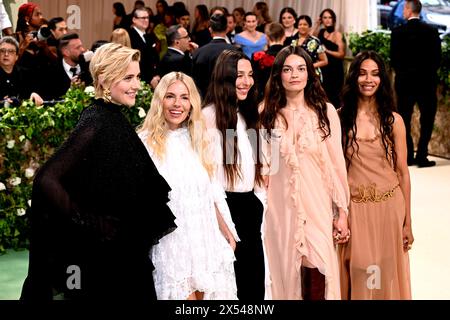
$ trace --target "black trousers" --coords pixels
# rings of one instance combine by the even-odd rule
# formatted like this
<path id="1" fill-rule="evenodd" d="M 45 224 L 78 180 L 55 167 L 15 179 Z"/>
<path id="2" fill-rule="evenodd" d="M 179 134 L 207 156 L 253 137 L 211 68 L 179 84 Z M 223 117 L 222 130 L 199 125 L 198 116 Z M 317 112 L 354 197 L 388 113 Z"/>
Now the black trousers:
<path id="1" fill-rule="evenodd" d="M 229 206 L 232 218 L 241 241 L 237 243 L 235 254 L 236 258 L 235 265 L 235 270 L 237 285 L 237 294 L 239 300 L 264 300 L 264 271 L 264 257 L 260 230 L 263 216 L 263 205 L 253 192 L 242 193 L 232 192 L 226 192 L 228 206 Z"/>
<path id="2" fill-rule="evenodd" d="M 417 148 L 416 159 L 420 161 L 425 159 L 428 155 L 428 144 L 431 139 L 435 117 L 437 109 L 437 96 L 436 92 L 437 88 L 433 80 L 426 84 L 422 81 L 419 85 L 416 77 L 407 80 L 397 77 L 395 83 L 398 102 L 398 110 L 404 121 L 406 130 L 408 160 L 414 159 L 414 146 L 411 134 L 411 120 L 415 104 L 417 103 L 420 111 L 420 136 Z"/>

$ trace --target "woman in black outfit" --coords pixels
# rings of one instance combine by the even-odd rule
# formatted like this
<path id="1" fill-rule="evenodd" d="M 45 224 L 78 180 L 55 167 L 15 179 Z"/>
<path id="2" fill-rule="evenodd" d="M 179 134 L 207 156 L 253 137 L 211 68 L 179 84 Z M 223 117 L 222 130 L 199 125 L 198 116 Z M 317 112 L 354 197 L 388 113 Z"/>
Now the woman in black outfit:
<path id="1" fill-rule="evenodd" d="M 79 122 L 67 140 L 39 171 L 34 181 L 32 199 L 30 255 L 28 276 L 23 287 L 21 299 L 28 300 L 72 299 L 90 300 L 95 299 L 122 300 L 126 299 L 149 300 L 156 299 L 152 275 L 153 266 L 149 256 L 149 249 L 164 235 L 175 229 L 174 217 L 167 206 L 169 187 L 165 180 L 161 177 L 136 133 L 122 113 L 122 109 L 134 106 L 136 93 L 140 87 L 139 51 L 113 43 L 101 46 L 96 52 L 90 63 L 90 70 L 94 80 L 96 100 L 82 112 Z"/>
<path id="2" fill-rule="evenodd" d="M 340 108 L 340 95 L 344 80 L 344 70 L 343 61 L 345 57 L 345 41 L 342 33 L 336 30 L 336 13 L 331 9 L 327 8 L 322 11 L 319 19 L 315 26 L 313 34 L 319 38 L 325 50 L 328 61 L 328 65 L 321 68 L 323 77 L 323 81 L 322 85 L 327 94 L 328 98 L 335 108 Z M 324 27 L 319 30 L 321 23 Z"/>
<path id="3" fill-rule="evenodd" d="M 261 227 L 263 216 L 263 203 L 258 199 L 265 199 L 265 192 L 261 184 L 262 180 L 258 158 L 258 148 L 256 128 L 259 117 L 257 105 L 252 66 L 249 58 L 240 51 L 230 50 L 224 50 L 217 59 L 202 111 L 210 134 L 217 133 L 212 144 L 217 147 L 214 151 L 213 157 L 216 170 L 216 176 L 222 184 L 226 192 L 228 206 L 240 240 L 237 244 L 235 252 L 235 269 L 238 300 L 245 300 L 255 299 L 261 301 L 264 297 L 264 281 L 265 277 L 264 258 L 261 235 Z"/>

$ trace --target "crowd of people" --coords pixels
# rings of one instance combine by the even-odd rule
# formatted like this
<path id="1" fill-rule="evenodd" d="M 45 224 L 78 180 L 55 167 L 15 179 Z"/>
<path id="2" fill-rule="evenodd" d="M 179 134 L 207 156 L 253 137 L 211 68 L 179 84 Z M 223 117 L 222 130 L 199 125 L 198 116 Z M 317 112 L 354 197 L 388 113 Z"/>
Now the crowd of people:
<path id="1" fill-rule="evenodd" d="M 279 12 L 279 22 L 272 22 L 265 2 L 257 2 L 250 13 L 236 7 L 231 13 L 224 7 L 196 6 L 194 26 L 190 29 L 189 14 L 181 1 L 169 6 L 165 0 L 157 0 L 155 15 L 141 0 L 128 16 L 120 3 L 114 3 L 114 30 L 110 40 L 97 43 L 87 52 L 77 34 L 68 32 L 63 18 L 54 18 L 47 22 L 51 35 L 46 41 L 31 38 L 32 32 L 42 30 L 43 17 L 38 6 L 30 2 L 20 7 L 16 37 L 6 36 L 0 40 L 1 67 L 10 79 L 30 79 L 21 68 L 49 68 L 47 80 L 22 88 L 18 83 L 1 94 L 6 100 L 13 96 L 34 99 L 38 105 L 45 99 L 59 99 L 73 83 L 93 84 L 97 98 L 84 112 L 67 141 L 39 171 L 33 186 L 30 267 L 21 298 L 25 299 L 58 298 L 73 299 L 104 298 L 127 298 L 131 290 L 143 298 L 184 300 L 219 299 L 259 300 L 266 299 L 312 300 L 337 299 L 411 299 L 408 252 L 413 243 L 408 165 L 432 166 L 427 157 L 428 129 L 424 127 L 418 153 L 414 159 L 408 114 L 414 101 L 404 95 L 414 89 L 419 103 L 434 103 L 435 85 L 418 92 L 409 81 L 420 75 L 422 59 L 407 58 L 412 63 L 407 68 L 399 48 L 406 49 L 407 32 L 428 32 L 430 44 L 436 35 L 419 21 L 420 0 L 406 0 L 404 16 L 411 20 L 392 40 L 397 91 L 399 114 L 387 66 L 376 52 L 364 51 L 355 56 L 346 75 L 343 66 L 346 44 L 332 8 L 323 9 L 317 21 L 288 7 Z M 119 111 L 134 104 L 141 79 L 155 88 L 148 115 L 136 134 Z M 81 268 L 81 287 L 66 287 L 67 267 L 75 265 Z M 426 125 L 434 118 L 424 106 L 421 110 Z"/>

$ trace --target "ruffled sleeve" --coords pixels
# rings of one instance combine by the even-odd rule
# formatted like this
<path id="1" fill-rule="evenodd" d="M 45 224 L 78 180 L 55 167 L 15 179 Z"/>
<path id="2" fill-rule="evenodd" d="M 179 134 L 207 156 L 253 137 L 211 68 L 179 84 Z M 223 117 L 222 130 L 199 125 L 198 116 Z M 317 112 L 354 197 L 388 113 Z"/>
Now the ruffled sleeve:
<path id="1" fill-rule="evenodd" d="M 325 153 L 328 167 L 329 166 L 334 170 L 330 170 L 331 194 L 333 202 L 333 209 L 340 208 L 348 214 L 348 207 L 350 199 L 350 193 L 348 185 L 346 168 L 344 155 L 341 143 L 341 129 L 339 117 L 335 109 L 331 104 L 327 104 L 327 114 L 330 124 L 331 135 L 325 140 L 326 144 L 327 152 Z M 334 212 L 335 216 L 338 212 Z"/>

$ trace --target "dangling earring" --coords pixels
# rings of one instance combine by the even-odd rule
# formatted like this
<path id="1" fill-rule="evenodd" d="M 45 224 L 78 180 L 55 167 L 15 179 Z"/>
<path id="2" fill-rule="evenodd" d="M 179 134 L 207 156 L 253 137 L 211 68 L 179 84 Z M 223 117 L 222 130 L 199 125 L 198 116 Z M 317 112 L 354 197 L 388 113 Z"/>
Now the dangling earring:
<path id="1" fill-rule="evenodd" d="M 111 93 L 109 89 L 104 89 L 103 92 L 103 97 L 102 97 L 105 102 L 110 103 L 111 103 Z"/>

